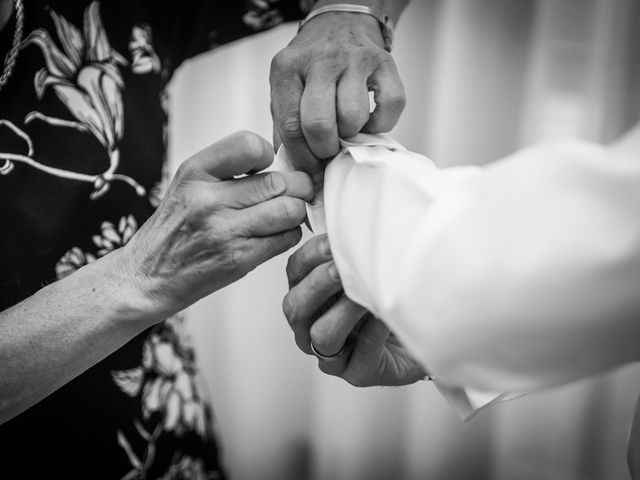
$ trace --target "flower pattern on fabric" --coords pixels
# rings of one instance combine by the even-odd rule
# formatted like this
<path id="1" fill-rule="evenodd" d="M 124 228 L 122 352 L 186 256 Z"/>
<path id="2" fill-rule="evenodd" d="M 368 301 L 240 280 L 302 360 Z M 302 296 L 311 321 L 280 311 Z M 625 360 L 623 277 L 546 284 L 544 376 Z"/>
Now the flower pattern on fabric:
<path id="1" fill-rule="evenodd" d="M 156 442 L 163 431 L 179 436 L 192 432 L 205 439 L 213 436 L 211 421 L 212 415 L 203 395 L 205 390 L 199 381 L 194 351 L 189 338 L 183 330 L 184 318 L 179 313 L 154 328 L 143 346 L 142 365 L 131 369 L 111 372 L 114 382 L 129 397 L 140 397 L 141 401 L 142 418 L 146 425 L 155 425 L 151 434 L 141 422 L 134 421 L 136 430 L 147 443 L 144 455 L 135 454 L 130 441 L 122 431 L 118 431 L 118 441 L 129 457 L 132 469 L 123 479 L 144 477 L 149 468 L 153 465 L 153 454 Z M 202 465 L 183 459 L 172 467 L 164 478 L 216 478 L 213 473 L 205 472 Z M 179 476 L 187 473 L 198 476 Z"/>
<path id="2" fill-rule="evenodd" d="M 31 138 L 24 132 L 8 120 L 0 119 L 0 127 L 8 129 L 22 140 L 26 148 L 26 151 L 19 153 L 0 152 L 0 158 L 3 162 L 0 166 L 0 175 L 8 175 L 14 168 L 14 162 L 24 158 L 31 160 L 34 150 Z"/>
<path id="3" fill-rule="evenodd" d="M 117 226 L 110 222 L 106 221 L 101 224 L 101 234 L 92 236 L 93 243 L 99 248 L 97 253 L 100 257 L 105 255 L 110 252 L 125 245 L 139 228 L 135 219 L 131 214 L 120 219 Z"/>
<path id="4" fill-rule="evenodd" d="M 148 197 L 149 203 L 155 208 L 157 208 L 167 192 L 172 179 L 169 162 L 166 154 L 163 158 L 161 176 L 160 181 L 155 184 L 150 191 Z M 163 114 L 163 121 L 162 128 L 163 142 L 166 153 L 168 142 L 168 121 L 169 99 L 169 95 L 166 89 L 163 89 L 161 96 L 161 106 Z"/>
<path id="5" fill-rule="evenodd" d="M 194 352 L 189 338 L 183 331 L 183 315 L 176 315 L 154 329 L 145 343 L 143 349 L 142 366 L 133 369 L 111 372 L 115 382 L 128 396 L 142 395 L 142 418 L 148 420 L 154 414 L 160 414 L 162 419 L 161 423 L 164 430 L 174 432 L 179 435 L 188 431 L 193 431 L 204 437 L 208 434 L 209 413 L 201 393 L 203 389 L 198 380 Z"/>
<path id="6" fill-rule="evenodd" d="M 123 431 L 118 430 L 118 443 L 125 452 L 133 469 L 122 479 L 146 478 L 146 473 L 153 464 L 156 443 L 164 431 L 178 436 L 188 433 L 193 433 L 203 438 L 213 437 L 211 412 L 205 397 L 206 390 L 200 381 L 191 339 L 185 332 L 183 314 L 177 314 L 154 327 L 146 339 L 143 348 L 141 365 L 130 369 L 111 372 L 112 380 L 126 396 L 140 399 L 140 412 L 142 421 L 133 420 L 135 429 L 146 442 L 144 455 L 137 454 Z M 58 280 L 66 277 L 85 265 L 125 245 L 139 228 L 133 215 L 122 216 L 117 223 L 102 221 L 100 233 L 92 236 L 95 252 L 86 252 L 76 246 L 64 254 L 55 267 Z M 216 478 L 217 474 L 204 471 L 203 464 L 188 457 L 181 457 L 171 468 L 164 478 L 190 478 L 203 479 Z"/>
<path id="7" fill-rule="evenodd" d="M 97 250 L 95 253 L 86 252 L 78 247 L 74 247 L 65 253 L 62 258 L 58 261 L 55 268 L 58 281 L 59 280 L 71 274 L 80 268 L 90 263 L 116 249 L 126 244 L 137 230 L 138 226 L 136 220 L 132 215 L 120 218 L 117 226 L 110 222 L 106 221 L 101 224 L 101 234 L 92 236 L 92 240 Z"/>
<path id="8" fill-rule="evenodd" d="M 41 285 L 62 279 L 126 244 L 162 197 L 174 169 L 165 167 L 162 177 L 160 168 L 166 158 L 166 118 L 159 109 L 158 101 L 166 102 L 163 90 L 181 64 L 199 53 L 257 32 L 242 21 L 250 0 L 176 2 L 168 9 L 163 3 L 143 0 L 70 2 L 62 0 L 30 0 L 22 53 L 8 89 L 0 92 L 0 190 L 7 225 L 0 243 L 18 247 L 28 234 L 25 256 L 8 247 L 1 262 L 5 277 L 2 300 L 6 307 L 18 302 Z M 119 479 L 222 478 L 217 447 L 212 431 L 212 414 L 196 371 L 190 347 L 176 319 L 145 331 L 86 372 L 68 388 L 63 388 L 0 429 L 0 442 L 8 469 L 19 471 L 23 464 L 38 477 L 98 476 Z M 246 17 L 261 29 L 279 21 L 279 16 L 269 8 Z M 38 462 L 29 462 L 32 431 L 38 431 L 48 447 Z M 267 1 L 289 19 L 299 16 L 298 0 Z"/>
<path id="9" fill-rule="evenodd" d="M 106 221 L 101 224 L 101 233 L 92 237 L 92 241 L 97 249 L 95 253 L 86 252 L 78 247 L 74 247 L 65 253 L 62 258 L 58 261 L 55 268 L 58 280 L 66 277 L 85 265 L 90 263 L 116 249 L 126 244 L 137 230 L 138 226 L 136 220 L 131 214 L 120 218 L 117 226 L 110 222 Z"/>
<path id="10" fill-rule="evenodd" d="M 173 460 L 171 466 L 164 476 L 157 480 L 216 480 L 221 478 L 219 472 L 207 472 L 204 467 L 204 462 L 200 459 L 194 459 L 193 457 L 176 455 Z"/>
<path id="11" fill-rule="evenodd" d="M 58 262 L 55 268 L 57 277 L 59 279 L 66 277 L 80 268 L 96 260 L 96 257 L 90 253 L 84 252 L 79 247 L 74 247 L 66 253 Z"/>
<path id="12" fill-rule="evenodd" d="M 243 17 L 243 22 L 249 27 L 257 31 L 271 28 L 282 23 L 284 20 L 279 10 L 271 5 L 279 0 L 250 0 L 250 6 Z"/>
<path id="13" fill-rule="evenodd" d="M 119 145 L 124 131 L 124 113 L 122 97 L 123 80 L 119 67 L 128 65 L 127 60 L 110 46 L 99 12 L 99 2 L 95 1 L 85 10 L 83 32 L 52 10 L 51 15 L 62 50 L 59 48 L 47 30 L 39 29 L 32 32 L 22 43 L 22 48 L 32 45 L 39 47 L 44 57 L 45 66 L 36 73 L 34 83 L 37 96 L 41 98 L 48 88 L 52 88 L 61 102 L 65 105 L 75 120 L 69 120 L 50 117 L 38 111 L 31 112 L 25 118 L 25 124 L 37 120 L 59 127 L 73 128 L 78 131 L 91 133 L 105 148 L 109 157 L 109 166 L 102 174 L 95 176 L 69 171 L 53 171 L 32 160 L 23 162 L 53 175 L 76 180 L 92 182 L 95 186 L 90 198 L 95 199 L 107 192 L 112 181 L 119 180 L 130 184 L 141 197 L 146 190 L 130 177 L 115 173 L 119 165 Z"/>
<path id="14" fill-rule="evenodd" d="M 148 25 L 134 26 L 132 29 L 130 40 L 128 45 L 132 59 L 132 71 L 137 74 L 159 73 L 161 69 L 161 62 L 153 47 L 151 39 L 152 38 L 151 27 Z"/>

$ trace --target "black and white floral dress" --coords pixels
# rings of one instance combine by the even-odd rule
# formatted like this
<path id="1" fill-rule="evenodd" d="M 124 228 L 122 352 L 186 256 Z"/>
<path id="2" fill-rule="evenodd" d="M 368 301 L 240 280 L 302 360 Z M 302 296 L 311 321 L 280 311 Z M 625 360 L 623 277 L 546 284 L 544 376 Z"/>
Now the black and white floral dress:
<path id="1" fill-rule="evenodd" d="M 175 70 L 184 60 L 212 48 L 301 16 L 304 0 L 221 0 L 177 1 L 135 0 L 29 0 L 25 1 L 26 35 L 12 78 L 0 93 L 0 311 L 13 306 L 50 282 L 56 281 L 126 243 L 157 206 L 167 180 L 165 172 L 166 138 L 165 88 Z M 184 332 L 182 318 L 178 315 L 152 328 L 21 415 L 0 426 L 0 478 L 15 479 L 212 479 L 223 478 L 212 428 L 212 414 L 199 378 L 192 346 Z M 11 45 L 15 18 L 0 33 L 0 59 Z"/>

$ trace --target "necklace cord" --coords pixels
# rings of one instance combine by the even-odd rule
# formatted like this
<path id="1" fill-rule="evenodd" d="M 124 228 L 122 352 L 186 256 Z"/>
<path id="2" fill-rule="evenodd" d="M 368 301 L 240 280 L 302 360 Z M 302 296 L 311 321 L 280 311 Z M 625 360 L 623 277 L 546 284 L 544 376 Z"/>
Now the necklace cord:
<path id="1" fill-rule="evenodd" d="M 4 65 L 4 69 L 0 78 L 0 91 L 8 81 L 13 71 L 20 49 L 24 27 L 24 9 L 22 0 L 14 0 L 15 8 L 15 13 L 16 23 L 12 45 L 5 58 Z"/>

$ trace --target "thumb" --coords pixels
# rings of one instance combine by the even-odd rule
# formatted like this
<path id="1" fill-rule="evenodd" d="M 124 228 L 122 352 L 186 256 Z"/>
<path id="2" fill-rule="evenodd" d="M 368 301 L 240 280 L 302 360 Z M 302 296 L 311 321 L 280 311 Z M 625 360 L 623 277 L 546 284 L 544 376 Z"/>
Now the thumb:
<path id="1" fill-rule="evenodd" d="M 200 151 L 191 158 L 192 162 L 210 175 L 222 180 L 231 178 L 238 175 L 256 173 L 266 168 L 272 164 L 274 156 L 273 149 L 267 141 L 258 135 L 247 131 L 241 131 L 228 136 Z"/>

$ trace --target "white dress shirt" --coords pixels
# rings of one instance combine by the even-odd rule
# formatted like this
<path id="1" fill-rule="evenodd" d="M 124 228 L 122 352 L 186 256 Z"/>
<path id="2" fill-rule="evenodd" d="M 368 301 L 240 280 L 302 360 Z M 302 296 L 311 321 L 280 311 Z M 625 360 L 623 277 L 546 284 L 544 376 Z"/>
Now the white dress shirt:
<path id="1" fill-rule="evenodd" d="M 425 157 L 407 151 L 388 137 L 362 135 L 343 143 L 343 151 L 328 166 L 325 177 L 323 213 L 322 198 L 311 214 L 313 223 L 322 228 L 323 214 L 334 257 L 347 295 L 385 321 L 417 359 L 423 364 L 464 416 L 486 403 L 511 397 L 486 392 L 523 392 L 567 382 L 637 360 L 640 353 L 640 158 L 575 139 L 532 146 L 487 166 L 439 169 Z"/>

